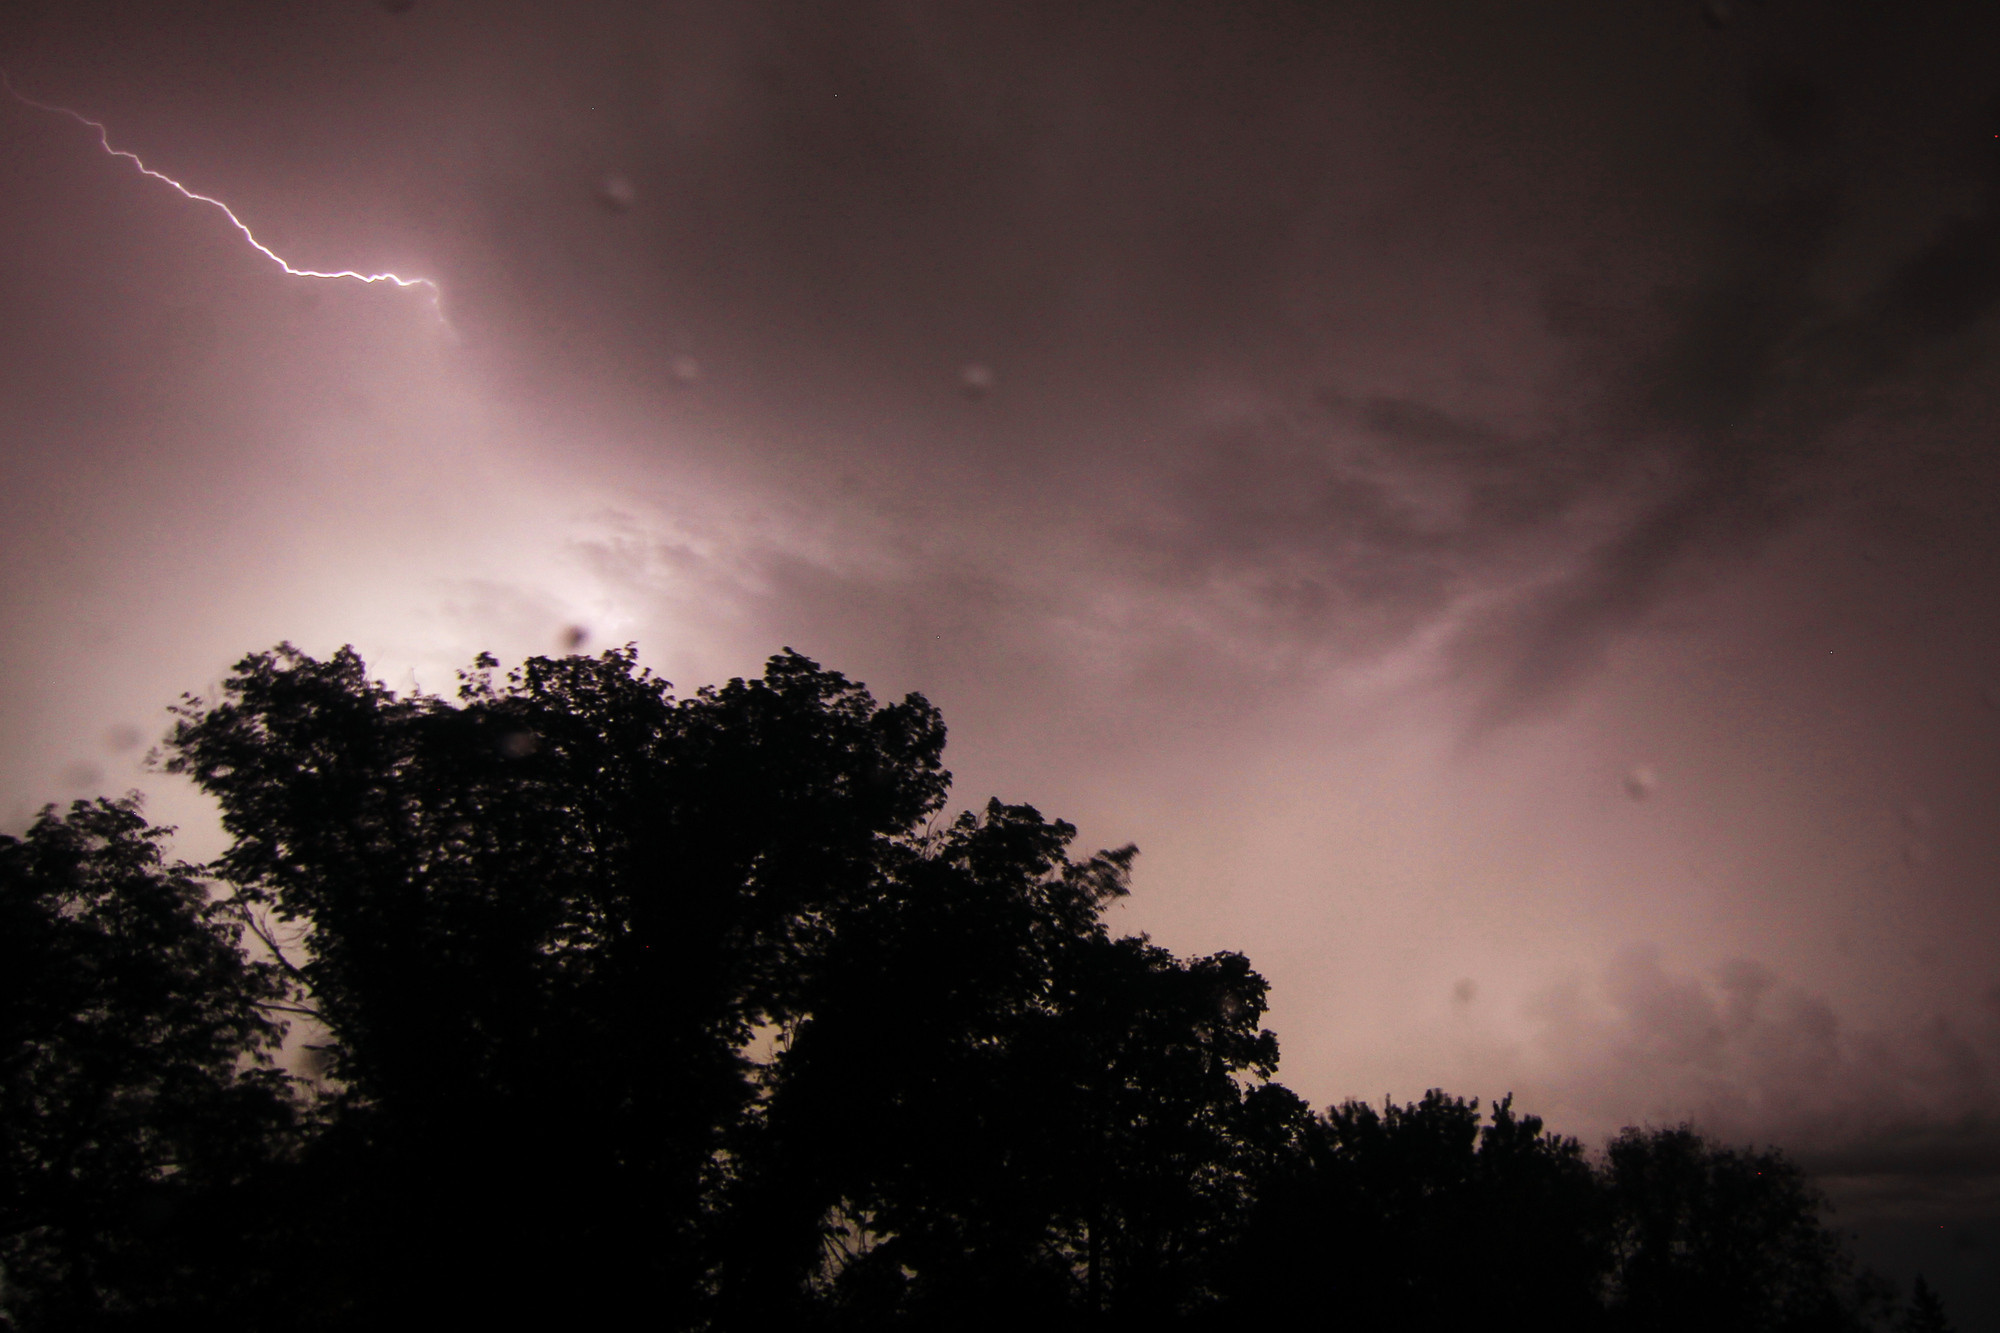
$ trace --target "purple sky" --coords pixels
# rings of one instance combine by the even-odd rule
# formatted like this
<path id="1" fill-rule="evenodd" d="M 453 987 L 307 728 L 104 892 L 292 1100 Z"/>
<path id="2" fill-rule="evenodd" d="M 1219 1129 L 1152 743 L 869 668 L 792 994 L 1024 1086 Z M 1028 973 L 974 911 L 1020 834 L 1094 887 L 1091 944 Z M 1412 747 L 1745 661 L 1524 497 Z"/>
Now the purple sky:
<path id="1" fill-rule="evenodd" d="M 424 275 L 443 295 L 286 276 L 211 210 L 141 176 L 74 121 L 0 98 L 0 751 L 0 815 L 18 828 L 44 800 L 139 785 L 193 856 L 215 849 L 201 803 L 138 764 L 171 699 L 280 638 L 321 653 L 351 640 L 391 683 L 441 689 L 468 658 L 624 643 L 689 690 L 792 645 L 892 696 L 921 689 L 945 709 L 960 801 L 1025 800 L 1144 855 L 1120 924 L 1186 953 L 1240 948 L 1273 980 L 1286 1081 L 1313 1099 L 1507 1092 L 1579 1135 L 1693 1115 L 1729 1138 L 1779 1141 L 1827 1173 L 1884 1263 L 1922 1265 L 1977 1323 L 1977 1273 L 2000 1265 L 2000 576 L 1995 307 L 2000 287 L 2000 11 L 1974 4 L 1686 3 L 545 5 L 16 5 L 0 23 L 0 56 L 21 91 L 105 122 L 113 144 L 229 207 L 295 267 Z"/>

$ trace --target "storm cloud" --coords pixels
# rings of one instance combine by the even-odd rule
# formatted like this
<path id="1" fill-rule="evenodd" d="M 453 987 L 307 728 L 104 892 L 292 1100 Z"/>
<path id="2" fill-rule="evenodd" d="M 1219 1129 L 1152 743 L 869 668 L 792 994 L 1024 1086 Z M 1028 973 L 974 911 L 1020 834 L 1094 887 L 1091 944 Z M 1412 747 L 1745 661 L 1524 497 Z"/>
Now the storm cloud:
<path id="1" fill-rule="evenodd" d="M 1242 948 L 1272 977 L 1289 1081 L 1313 1098 L 1507 1090 L 1580 1132 L 1688 1115 L 1726 1135 L 1777 1142 L 1914 1217 L 1991 1217 L 1992 1118 L 2000 741 L 1994 346 L 2000 287 L 2000 19 L 1975 4 L 1698 3 L 1021 5 L 385 4 L 17 5 L 0 28 L 0 62 L 23 92 L 105 122 L 115 144 L 221 199 L 298 265 L 424 274 L 443 297 L 289 278 L 66 118 L 1 99 L 0 595 L 0 800 L 17 826 L 43 800 L 138 785 L 199 855 L 215 829 L 199 800 L 142 764 L 164 704 L 280 638 L 321 653 L 353 640 L 392 686 L 439 689 L 482 648 L 506 657 L 626 643 L 688 690 L 790 644 L 893 695 L 920 688 L 945 708 L 960 800 L 1029 799 L 1104 843 L 1145 849 L 1127 923 L 1183 951 Z"/>

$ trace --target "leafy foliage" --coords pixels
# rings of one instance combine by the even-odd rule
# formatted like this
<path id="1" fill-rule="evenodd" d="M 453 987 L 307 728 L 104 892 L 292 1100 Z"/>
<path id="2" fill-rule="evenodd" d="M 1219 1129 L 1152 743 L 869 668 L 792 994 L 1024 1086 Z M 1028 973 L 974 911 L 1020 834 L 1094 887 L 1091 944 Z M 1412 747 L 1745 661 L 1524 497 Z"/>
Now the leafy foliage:
<path id="1" fill-rule="evenodd" d="M 301 969 L 333 1034 L 334 1067 L 379 1148 L 382 1212 L 401 1221 L 377 1268 L 420 1250 L 425 1259 L 377 1288 L 388 1301 L 485 1299 L 514 1311 L 541 1299 L 551 1317 L 597 1297 L 621 1303 L 636 1285 L 692 1294 L 705 1282 L 704 1235 L 758 1087 L 743 1050 L 758 1023 L 791 1021 L 836 917 L 866 898 L 903 841 L 943 801 L 942 720 L 920 696 L 880 709 L 862 689 L 792 653 L 773 658 L 765 675 L 678 700 L 627 651 L 533 662 L 499 682 L 487 657 L 463 680 L 459 701 L 390 696 L 350 650 L 321 663 L 286 646 L 241 662 L 219 703 L 184 703 L 168 761 L 219 798 L 234 843 L 218 866 L 235 885 L 311 928 L 312 953 Z M 524 1275 L 563 1272 L 538 1291 Z"/>
<path id="2" fill-rule="evenodd" d="M 1319 1116 L 1278 1083 L 1266 983 L 1238 953 L 1189 958 L 1107 928 L 1105 910 L 1129 891 L 1134 848 L 1073 856 L 1073 827 L 998 801 L 944 823 L 943 720 L 920 695 L 882 707 L 862 687 L 787 650 L 762 675 L 678 698 L 625 651 L 529 662 L 504 677 L 482 656 L 451 699 L 391 694 L 349 649 L 322 661 L 284 645 L 240 662 L 217 699 L 183 701 L 164 761 L 218 799 L 231 841 L 214 895 L 186 867 L 169 865 L 131 802 L 83 803 L 0 845 L 0 1029 L 5 1312 L 22 1328 L 166 1325 L 192 1315 L 214 1328 L 321 1330 L 519 1321 L 712 1329 L 1196 1328 L 1316 1310 L 1358 1327 L 1863 1329 L 1891 1313 L 1852 1272 L 1803 1178 L 1778 1155 L 1715 1147 L 1687 1128 L 1625 1132 L 1597 1163 L 1533 1117 L 1432 1091 L 1414 1105 L 1342 1103 Z M 271 1066 L 285 1011 L 308 1012 L 323 1031 L 330 1085 L 309 1098 Z M 1944 1328 L 1942 1308 L 1921 1288 L 1903 1326 Z"/>
<path id="3" fill-rule="evenodd" d="M 1546 1135 L 1538 1117 L 1517 1115 L 1504 1098 L 1483 1128 L 1478 1103 L 1431 1091 L 1411 1105 L 1343 1103 L 1309 1125 L 1297 1165 L 1270 1188 L 1246 1246 L 1236 1289 L 1238 1303 L 1281 1307 L 1311 1300 L 1350 1311 L 1363 1327 L 1394 1323 L 1428 1330 L 1491 1322 L 1495 1311 L 1531 1312 L 1536 1328 L 1593 1328 L 1601 1316 L 1595 1289 L 1605 1259 L 1607 1214 L 1594 1176 L 1576 1140 Z"/>
<path id="4" fill-rule="evenodd" d="M 291 1098 L 270 1058 L 284 1030 L 266 1009 L 287 994 L 276 967 L 247 959 L 228 903 L 211 900 L 188 866 L 166 864 L 158 847 L 165 831 L 147 827 L 134 800 L 76 802 L 66 816 L 47 808 L 23 838 L 0 838 L 0 1177 L 0 1256 L 12 1315 L 47 1326 L 84 1327 L 120 1312 L 223 1299 L 193 1242 L 226 1232 L 220 1198 L 277 1158 L 293 1122 Z"/>
<path id="5" fill-rule="evenodd" d="M 1616 1212 L 1610 1305 L 1619 1329 L 1815 1330 L 1865 1327 L 1870 1302 L 1865 1287 L 1857 1288 L 1836 1233 L 1820 1223 L 1821 1202 L 1797 1168 L 1776 1151 L 1753 1151 L 1712 1146 L 1687 1126 L 1648 1133 L 1629 1129 L 1608 1145 L 1605 1180 Z"/>
<path id="6" fill-rule="evenodd" d="M 847 925 L 796 1028 L 770 1070 L 772 1097 L 751 1158 L 746 1264 L 743 1284 L 769 1318 L 771 1293 L 802 1293 L 816 1276 L 840 1309 L 871 1322 L 940 1319 L 974 1309 L 995 1323 L 1073 1309 L 1176 1314 L 1200 1301 L 1203 1267 L 1242 1206 L 1255 1121 L 1243 1085 L 1266 1079 L 1276 1065 L 1276 1039 L 1260 1028 L 1266 985 L 1238 954 L 1183 961 L 1139 938 L 1110 939 L 1098 913 L 1125 890 L 1132 848 L 1071 862 L 1063 852 L 1074 831 L 1027 808 L 992 804 L 932 838 L 899 866 L 888 891 Z M 796 1239 L 789 1247 L 769 1248 L 782 1210 Z"/>

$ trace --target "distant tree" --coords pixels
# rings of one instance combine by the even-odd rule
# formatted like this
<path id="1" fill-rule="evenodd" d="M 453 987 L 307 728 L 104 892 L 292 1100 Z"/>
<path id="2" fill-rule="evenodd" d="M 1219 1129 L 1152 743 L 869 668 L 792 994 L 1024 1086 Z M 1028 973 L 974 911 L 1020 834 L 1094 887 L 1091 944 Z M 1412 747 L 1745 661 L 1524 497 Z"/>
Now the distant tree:
<path id="1" fill-rule="evenodd" d="M 1838 1235 L 1820 1219 L 1824 1202 L 1796 1166 L 1775 1150 L 1757 1151 L 1713 1145 L 1687 1126 L 1622 1132 L 1607 1148 L 1604 1176 L 1616 1217 L 1609 1288 L 1614 1327 L 1623 1330 L 1711 1329 L 1718 1333 L 1867 1329 L 1880 1312 L 1870 1284 L 1857 1275 Z"/>
<path id="2" fill-rule="evenodd" d="M 1898 1326 L 1898 1333 L 1954 1333 L 1954 1327 L 1949 1320 L 1942 1302 L 1923 1276 L 1919 1275 L 1915 1280 L 1909 1304 Z"/>
<path id="3" fill-rule="evenodd" d="M 1545 1134 L 1539 1118 L 1517 1115 L 1503 1098 L 1484 1127 L 1477 1103 L 1432 1090 L 1414 1105 L 1343 1103 L 1311 1123 L 1292 1171 L 1269 1184 L 1235 1266 L 1230 1305 L 1244 1315 L 1319 1308 L 1356 1327 L 1583 1329 L 1597 1326 L 1607 1218 L 1603 1195 L 1577 1141 Z"/>
<path id="4" fill-rule="evenodd" d="M 255 1182 L 286 1151 L 296 1111 L 284 1076 L 271 1062 L 284 1030 L 271 1009 L 287 997 L 278 968 L 246 957 L 231 904 L 211 899 L 189 867 L 164 862 L 159 845 L 166 831 L 147 826 L 135 799 L 74 802 L 66 816 L 46 808 L 23 838 L 0 837 L 0 1259 L 5 1313 L 22 1328 L 78 1329 L 194 1308 L 218 1311 L 240 1301 L 256 1267 L 243 1247 Z"/>

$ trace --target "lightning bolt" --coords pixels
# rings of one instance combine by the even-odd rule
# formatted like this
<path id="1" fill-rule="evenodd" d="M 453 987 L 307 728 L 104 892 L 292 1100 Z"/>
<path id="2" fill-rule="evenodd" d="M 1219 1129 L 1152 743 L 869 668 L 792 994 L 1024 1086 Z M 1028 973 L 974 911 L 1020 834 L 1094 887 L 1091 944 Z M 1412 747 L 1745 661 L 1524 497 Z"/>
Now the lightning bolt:
<path id="1" fill-rule="evenodd" d="M 441 290 L 435 281 L 422 277 L 404 277 L 392 272 L 364 273 L 355 270 L 323 271 L 296 267 L 260 241 L 246 224 L 221 200 L 194 191 L 175 179 L 148 166 L 133 152 L 111 145 L 107 126 L 72 109 L 39 101 L 16 88 L 6 71 L 0 69 L 0 82 L 15 99 L 33 108 L 67 117 L 95 131 L 101 147 L 110 156 L 127 160 L 143 175 L 166 184 L 188 200 L 209 205 L 218 210 L 253 249 L 277 265 L 288 275 L 304 278 L 357 281 L 366 284 L 388 283 L 400 288 L 423 287 L 430 292 L 433 304 L 442 319 Z"/>

